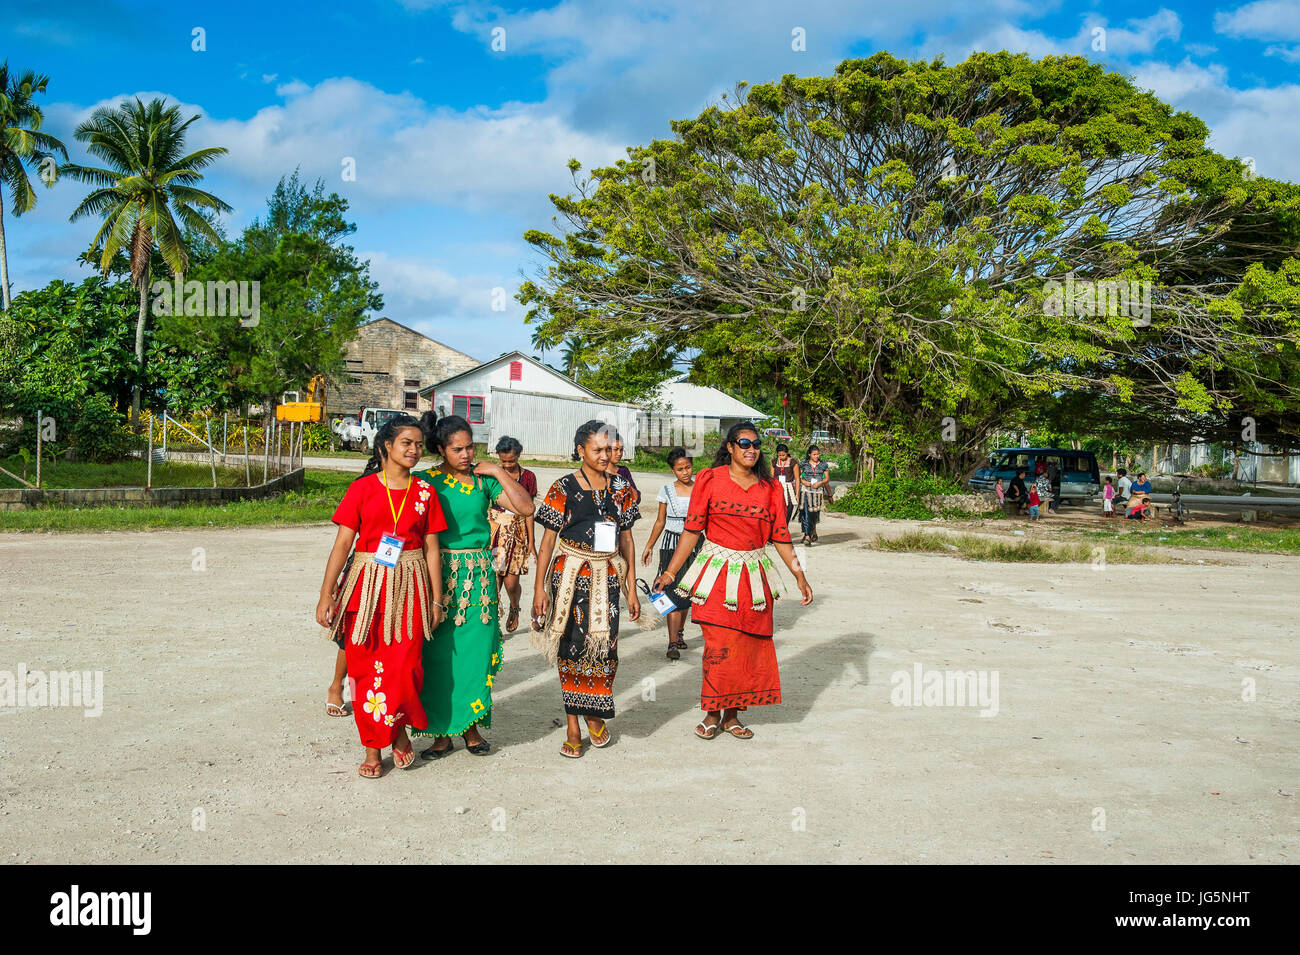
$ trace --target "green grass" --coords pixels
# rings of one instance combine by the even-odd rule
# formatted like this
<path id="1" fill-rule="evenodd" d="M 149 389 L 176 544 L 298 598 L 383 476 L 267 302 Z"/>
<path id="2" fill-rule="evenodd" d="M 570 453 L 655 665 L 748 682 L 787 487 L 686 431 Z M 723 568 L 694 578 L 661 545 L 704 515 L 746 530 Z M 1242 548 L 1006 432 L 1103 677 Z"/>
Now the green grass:
<path id="1" fill-rule="evenodd" d="M 147 461 L 129 460 L 102 464 L 46 460 L 42 462 L 42 488 L 83 488 L 144 487 L 146 480 Z M 163 465 L 154 464 L 152 475 L 152 487 L 212 487 L 212 476 L 209 464 L 169 462 Z M 245 486 L 244 468 L 216 467 L 217 485 L 221 487 Z M 22 458 L 14 456 L 0 460 L 0 466 L 20 476 L 24 473 Z M 18 488 L 24 486 L 0 472 L 0 488 Z M 35 483 L 35 461 L 27 467 L 27 481 Z M 261 481 L 260 470 L 255 468 L 254 484 Z"/>
<path id="2" fill-rule="evenodd" d="M 1241 525 L 1232 527 L 1210 527 L 1199 529 L 1191 526 L 1175 529 L 1169 528 L 1157 530 L 1134 530 L 1121 534 L 1104 530 L 1086 530 L 1074 532 L 1080 537 L 1098 541 L 1121 540 L 1125 543 L 1154 547 L 1186 547 L 1262 553 L 1300 554 L 1300 529 L 1287 528 L 1271 529 Z"/>
<path id="3" fill-rule="evenodd" d="M 184 505 L 173 507 L 120 507 L 106 506 L 82 508 L 54 505 L 20 511 L 0 511 L 0 531 L 33 531 L 74 532 L 199 527 L 269 526 L 321 522 L 329 520 L 355 474 L 324 469 L 307 469 L 303 490 L 268 499 L 239 501 L 223 505 Z"/>
<path id="4" fill-rule="evenodd" d="M 938 553 L 981 561 L 1031 563 L 1091 563 L 1096 557 L 1097 545 L 1077 544 L 1049 544 L 1028 540 L 1016 543 L 968 534 L 954 535 L 913 531 L 894 537 L 879 535 L 867 545 L 873 549 L 892 552 Z M 1105 562 L 1110 563 L 1162 563 L 1170 561 L 1169 556 L 1126 544 L 1108 544 L 1103 546 Z"/>

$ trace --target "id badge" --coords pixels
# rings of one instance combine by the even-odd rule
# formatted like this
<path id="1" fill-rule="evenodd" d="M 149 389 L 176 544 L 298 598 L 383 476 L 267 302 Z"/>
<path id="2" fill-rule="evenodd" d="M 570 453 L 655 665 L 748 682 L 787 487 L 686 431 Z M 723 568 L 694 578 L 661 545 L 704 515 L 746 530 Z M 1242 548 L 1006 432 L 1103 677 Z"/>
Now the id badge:
<path id="1" fill-rule="evenodd" d="M 616 524 L 610 520 L 602 520 L 596 522 L 594 526 L 594 550 L 598 552 L 613 552 L 616 548 Z"/>
<path id="2" fill-rule="evenodd" d="M 665 616 L 670 613 L 678 609 L 673 601 L 666 593 L 660 591 L 651 594 L 652 603 L 656 610 L 661 616 Z"/>
<path id="3" fill-rule="evenodd" d="M 375 552 L 374 562 L 389 568 L 395 568 L 403 548 L 402 538 L 385 534 Z"/>

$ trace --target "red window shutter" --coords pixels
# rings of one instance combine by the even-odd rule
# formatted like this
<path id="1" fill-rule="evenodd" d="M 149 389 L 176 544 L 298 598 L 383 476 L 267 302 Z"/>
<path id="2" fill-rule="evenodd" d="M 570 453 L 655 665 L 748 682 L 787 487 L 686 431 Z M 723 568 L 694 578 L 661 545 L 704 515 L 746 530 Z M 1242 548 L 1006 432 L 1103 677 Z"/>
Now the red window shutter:
<path id="1" fill-rule="evenodd" d="M 511 361 L 509 368 L 509 381 L 522 381 L 522 361 Z"/>

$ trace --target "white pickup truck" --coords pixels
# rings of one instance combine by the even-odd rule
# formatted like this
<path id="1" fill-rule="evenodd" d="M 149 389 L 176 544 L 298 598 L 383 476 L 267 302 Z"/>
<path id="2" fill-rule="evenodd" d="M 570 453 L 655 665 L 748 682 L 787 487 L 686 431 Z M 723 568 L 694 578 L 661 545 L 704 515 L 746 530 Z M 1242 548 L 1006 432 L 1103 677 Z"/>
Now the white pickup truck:
<path id="1" fill-rule="evenodd" d="M 367 453 L 371 450 L 377 432 L 389 418 L 408 412 L 387 408 L 367 408 L 362 409 L 361 417 L 351 416 L 341 416 L 332 420 L 331 428 L 338 437 L 343 448 L 347 450 L 357 450 Z"/>

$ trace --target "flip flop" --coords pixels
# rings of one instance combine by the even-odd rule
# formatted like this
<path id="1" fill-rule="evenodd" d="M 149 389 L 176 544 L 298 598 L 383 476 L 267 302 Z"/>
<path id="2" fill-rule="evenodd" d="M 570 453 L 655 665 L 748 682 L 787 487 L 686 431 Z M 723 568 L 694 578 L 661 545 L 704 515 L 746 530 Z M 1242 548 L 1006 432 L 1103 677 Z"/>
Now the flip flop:
<path id="1" fill-rule="evenodd" d="M 570 758 L 580 758 L 583 754 L 580 744 L 573 744 L 566 740 L 562 744 L 560 751 L 561 755 Z"/>
<path id="2" fill-rule="evenodd" d="M 601 732 L 594 735 L 588 727 L 588 731 L 590 739 L 593 746 L 597 748 L 602 748 L 608 745 L 612 740 L 612 736 L 609 730 L 607 723 L 602 723 Z"/>
<path id="3" fill-rule="evenodd" d="M 362 763 L 358 771 L 360 776 L 369 779 L 378 779 L 382 774 L 382 762 L 376 762 L 372 763 Z M 371 766 L 379 771 L 372 774 L 361 771 Z"/>
<path id="4" fill-rule="evenodd" d="M 738 722 L 732 726 L 723 728 L 723 732 L 727 733 L 738 739 L 751 739 L 754 735 L 753 731 Z"/>
<path id="5" fill-rule="evenodd" d="M 695 726 L 695 735 L 702 740 L 711 740 L 719 734 L 720 728 L 720 724 L 709 724 L 702 720 Z"/>
<path id="6" fill-rule="evenodd" d="M 412 766 L 415 760 L 415 753 L 412 747 L 403 752 L 394 747 L 392 751 L 393 760 L 395 767 L 403 770 L 408 769 Z"/>
<path id="7" fill-rule="evenodd" d="M 348 715 L 346 711 L 346 703 L 338 704 L 329 701 L 325 704 L 327 715 L 333 717 L 344 717 Z"/>

